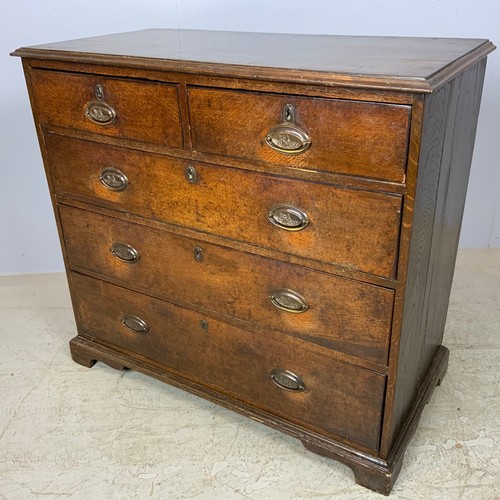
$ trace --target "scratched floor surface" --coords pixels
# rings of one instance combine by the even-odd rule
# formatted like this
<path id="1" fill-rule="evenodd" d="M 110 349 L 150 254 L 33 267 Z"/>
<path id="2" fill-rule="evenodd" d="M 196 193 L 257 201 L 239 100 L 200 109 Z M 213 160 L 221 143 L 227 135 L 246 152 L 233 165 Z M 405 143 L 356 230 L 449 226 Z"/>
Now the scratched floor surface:
<path id="1" fill-rule="evenodd" d="M 0 277 L 0 498 L 9 500 L 44 499 L 223 499 L 377 499 L 384 498 L 356 485 L 348 467 L 305 451 L 296 440 L 208 402 L 131 371 L 118 372 L 98 362 L 91 370 L 71 362 L 67 342 L 76 333 L 65 278 L 62 274 Z M 462 251 L 459 256 L 444 343 L 451 349 L 450 367 L 442 386 L 438 388 L 424 413 L 419 428 L 405 456 L 403 468 L 390 498 L 399 499 L 463 499 L 486 500 L 500 497 L 500 250 Z"/>

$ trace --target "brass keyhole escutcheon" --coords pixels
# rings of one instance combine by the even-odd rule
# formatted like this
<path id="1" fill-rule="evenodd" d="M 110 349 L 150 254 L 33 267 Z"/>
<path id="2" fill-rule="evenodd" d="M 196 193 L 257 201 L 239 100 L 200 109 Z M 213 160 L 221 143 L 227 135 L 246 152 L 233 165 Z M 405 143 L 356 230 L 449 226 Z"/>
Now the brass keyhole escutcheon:
<path id="1" fill-rule="evenodd" d="M 104 89 L 102 85 L 101 84 L 97 84 L 95 87 L 95 93 L 96 99 L 100 100 L 104 100 Z"/>
<path id="2" fill-rule="evenodd" d="M 202 262 L 204 257 L 202 248 L 198 246 L 197 245 L 194 249 L 194 257 L 197 262 Z"/>
<path id="3" fill-rule="evenodd" d="M 204 319 L 201 319 L 199 323 L 201 328 L 204 332 L 208 332 L 209 325 L 208 320 Z"/>
<path id="4" fill-rule="evenodd" d="M 185 168 L 185 177 L 190 184 L 196 184 L 198 181 L 198 174 L 195 167 L 191 165 Z"/>

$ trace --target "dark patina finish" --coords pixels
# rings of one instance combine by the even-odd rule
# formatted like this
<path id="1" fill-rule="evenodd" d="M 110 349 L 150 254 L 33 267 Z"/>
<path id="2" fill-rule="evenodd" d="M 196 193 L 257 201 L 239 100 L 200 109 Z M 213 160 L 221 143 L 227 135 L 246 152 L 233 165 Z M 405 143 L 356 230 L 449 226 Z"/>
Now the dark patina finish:
<path id="1" fill-rule="evenodd" d="M 442 342 L 487 56 L 495 47 L 486 40 L 281 35 L 174 30 L 147 30 L 17 49 L 14 55 L 21 55 L 63 249 L 78 329 L 70 344 L 73 360 L 90 368 L 98 359 L 116 368 L 133 368 L 228 407 L 300 439 L 307 449 L 351 466 L 357 483 L 388 495 L 400 470 L 404 453 L 427 401 L 445 374 L 449 355 Z"/>

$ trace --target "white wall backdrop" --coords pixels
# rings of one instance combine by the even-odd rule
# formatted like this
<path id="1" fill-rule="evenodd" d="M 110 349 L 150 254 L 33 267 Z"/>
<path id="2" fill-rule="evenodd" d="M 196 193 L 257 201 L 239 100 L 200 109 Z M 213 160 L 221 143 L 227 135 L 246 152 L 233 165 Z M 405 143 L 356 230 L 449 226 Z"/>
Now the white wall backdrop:
<path id="1" fill-rule="evenodd" d="M 154 27 L 297 33 L 455 37 L 488 38 L 500 45 L 500 2 L 496 0 L 351 0 L 347 3 L 328 0 L 289 0 L 277 2 L 266 0 L 117 0 L 43 0 L 18 0 L 2 3 L 0 29 L 0 274 L 32 273 L 60 271 L 63 266 L 51 207 L 19 59 L 9 57 L 8 53 L 20 46 Z M 500 246 L 500 168 L 498 150 L 500 143 L 500 51 L 490 54 L 460 245 L 466 247 Z"/>

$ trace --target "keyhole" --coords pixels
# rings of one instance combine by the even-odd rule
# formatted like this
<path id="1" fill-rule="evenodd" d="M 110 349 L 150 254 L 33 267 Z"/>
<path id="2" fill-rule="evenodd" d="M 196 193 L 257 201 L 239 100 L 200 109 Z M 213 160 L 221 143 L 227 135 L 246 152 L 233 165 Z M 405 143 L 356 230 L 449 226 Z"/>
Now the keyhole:
<path id="1" fill-rule="evenodd" d="M 200 322 L 200 326 L 203 331 L 206 332 L 208 331 L 209 324 L 207 320 L 205 319 L 201 319 Z"/>
<path id="2" fill-rule="evenodd" d="M 202 247 L 196 246 L 194 249 L 194 257 L 197 262 L 202 262 L 203 260 L 203 252 L 201 248 Z"/>
<path id="3" fill-rule="evenodd" d="M 197 183 L 198 179 L 197 171 L 196 170 L 194 166 L 187 166 L 185 170 L 185 176 L 189 183 L 193 184 Z"/>
<path id="4" fill-rule="evenodd" d="M 95 88 L 95 94 L 97 99 L 102 100 L 104 99 L 104 90 L 102 85 L 101 84 L 97 84 Z"/>
<path id="5" fill-rule="evenodd" d="M 286 122 L 293 122 L 294 120 L 294 108 L 292 104 L 286 104 L 284 107 L 283 114 L 285 123 Z"/>

